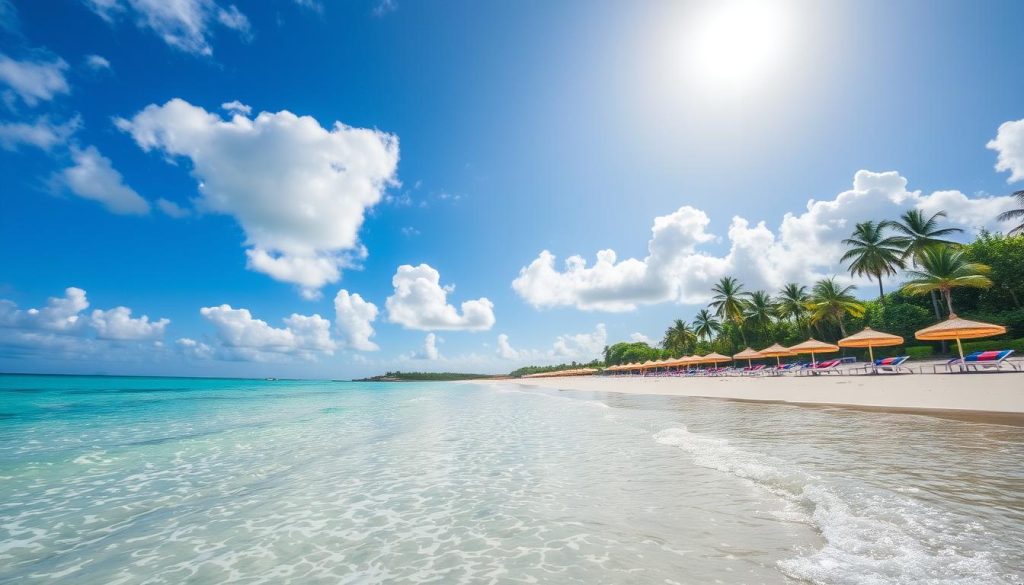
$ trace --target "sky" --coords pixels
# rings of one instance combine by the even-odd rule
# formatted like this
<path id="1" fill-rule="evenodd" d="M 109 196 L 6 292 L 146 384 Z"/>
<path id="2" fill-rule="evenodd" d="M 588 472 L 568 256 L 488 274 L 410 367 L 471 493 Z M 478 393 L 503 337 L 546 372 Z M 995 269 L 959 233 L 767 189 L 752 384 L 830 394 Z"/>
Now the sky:
<path id="1" fill-rule="evenodd" d="M 1024 183 L 1024 4 L 1018 2 L 884 1 L 448 2 L 393 0 L 49 0 L 0 3 L 0 372 L 346 378 L 397 370 L 501 373 L 525 365 L 591 360 L 614 341 L 657 340 L 673 318 L 692 319 L 719 278 L 734 275 L 753 291 L 837 275 L 871 298 L 875 285 L 851 277 L 837 259 L 856 221 L 894 218 L 907 209 L 941 212 L 969 238 L 980 229 L 1007 231 L 996 219 Z"/>

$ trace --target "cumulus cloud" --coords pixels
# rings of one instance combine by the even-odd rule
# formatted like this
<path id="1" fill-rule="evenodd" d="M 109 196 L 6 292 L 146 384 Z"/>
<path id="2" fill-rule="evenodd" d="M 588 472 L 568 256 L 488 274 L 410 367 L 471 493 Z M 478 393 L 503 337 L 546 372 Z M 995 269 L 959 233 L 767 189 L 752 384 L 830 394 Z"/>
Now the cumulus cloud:
<path id="1" fill-rule="evenodd" d="M 512 347 L 509 340 L 509 335 L 502 333 L 497 338 L 498 347 L 496 351 L 497 355 L 503 359 L 512 360 L 520 359 L 520 352 Z"/>
<path id="2" fill-rule="evenodd" d="M 90 306 L 85 291 L 76 287 L 67 287 L 63 297 L 50 297 L 43 308 L 31 308 L 23 311 L 18 309 L 15 304 L 8 300 L 0 301 L 0 326 L 63 332 L 71 332 L 79 329 L 86 323 L 81 313 Z"/>
<path id="3" fill-rule="evenodd" d="M 69 93 L 70 89 L 64 73 L 68 68 L 68 64 L 62 59 L 58 58 L 51 60 L 30 60 L 18 61 L 4 54 L 0 54 L 0 81 L 9 86 L 11 91 L 21 98 L 23 102 L 29 106 L 35 106 L 41 101 L 51 101 L 56 95 Z"/>
<path id="4" fill-rule="evenodd" d="M 171 320 L 164 318 L 150 322 L 149 317 L 145 315 L 138 318 L 133 318 L 131 309 L 122 305 L 106 311 L 97 309 L 92 312 L 90 319 L 90 325 L 97 332 L 97 337 L 101 339 L 124 340 L 155 340 L 163 338 L 165 330 Z"/>
<path id="5" fill-rule="evenodd" d="M 143 215 L 150 211 L 150 204 L 130 187 L 124 183 L 122 175 L 114 169 L 110 160 L 102 155 L 95 147 L 89 146 L 84 149 L 76 147 L 71 147 L 71 155 L 74 165 L 63 170 L 58 178 L 74 195 L 102 203 L 111 213 Z"/>
<path id="6" fill-rule="evenodd" d="M 398 160 L 398 137 L 375 130 L 353 128 L 338 122 L 326 129 L 311 117 L 301 117 L 286 111 L 275 113 L 263 112 L 251 119 L 231 101 L 235 114 L 228 120 L 177 98 L 161 105 L 150 105 L 130 119 L 116 119 L 117 126 L 131 136 L 146 151 L 158 150 L 168 155 L 187 158 L 192 163 L 192 174 L 199 184 L 198 209 L 234 216 L 245 232 L 249 268 L 301 287 L 307 296 L 314 297 L 323 285 L 339 280 L 342 268 L 366 254 L 357 238 L 367 209 L 379 202 L 386 187 L 396 182 L 395 176 Z"/>
<path id="7" fill-rule="evenodd" d="M 478 331 L 491 329 L 495 321 L 492 302 L 485 297 L 461 303 L 461 312 L 447 301 L 447 295 L 455 290 L 453 285 L 441 287 L 439 271 L 426 264 L 416 266 L 406 265 L 399 266 L 392 280 L 395 293 L 386 300 L 389 321 L 413 330 L 463 330 Z"/>
<path id="8" fill-rule="evenodd" d="M 111 68 L 111 64 L 109 60 L 99 55 L 93 54 L 85 56 L 85 62 L 86 66 L 95 71 L 110 70 Z"/>
<path id="9" fill-rule="evenodd" d="M 176 342 L 177 349 L 184 355 L 191 358 L 202 360 L 211 359 L 215 356 L 215 352 L 214 348 L 207 344 L 190 338 L 179 338 Z"/>
<path id="10" fill-rule="evenodd" d="M 76 116 L 64 123 L 60 124 L 52 123 L 48 117 L 43 116 L 30 123 L 24 122 L 0 122 L 0 148 L 11 151 L 16 150 L 22 145 L 31 146 L 49 152 L 54 147 L 66 143 L 71 136 L 81 128 L 81 118 Z"/>
<path id="11" fill-rule="evenodd" d="M 998 129 L 996 137 L 987 143 L 986 147 L 998 153 L 995 169 L 1001 172 L 1010 172 L 1009 183 L 1024 180 L 1024 119 L 1004 122 Z"/>
<path id="12" fill-rule="evenodd" d="M 417 357 L 428 360 L 437 360 L 441 357 L 437 345 L 438 339 L 434 333 L 428 333 L 425 338 L 423 347 L 421 352 Z"/>
<path id="13" fill-rule="evenodd" d="M 375 351 L 379 349 L 378 345 L 370 340 L 375 333 L 372 323 L 377 319 L 378 309 L 373 303 L 366 301 L 358 294 L 350 294 L 347 290 L 341 289 L 333 300 L 336 314 L 335 327 L 342 340 L 340 346 L 360 351 Z"/>
<path id="14" fill-rule="evenodd" d="M 581 256 L 570 256 L 562 270 L 555 266 L 555 256 L 545 249 L 533 262 L 521 269 L 512 286 L 519 296 L 537 308 L 572 306 L 582 310 L 629 311 L 640 305 L 665 302 L 696 303 L 707 302 L 711 285 L 725 275 L 735 276 L 750 288 L 778 289 L 787 282 L 809 282 L 844 270 L 838 261 L 842 254 L 841 240 L 848 237 L 855 223 L 870 219 L 893 218 L 905 210 L 915 208 L 930 213 L 945 209 L 950 223 L 971 231 L 981 228 L 998 229 L 1007 227 L 995 221 L 998 214 L 1014 206 L 1012 197 L 970 197 L 958 191 L 937 191 L 930 194 L 907 190 L 907 180 L 895 172 L 857 171 L 851 189 L 825 201 L 810 200 L 802 214 L 786 213 L 775 232 L 762 221 L 755 224 L 740 216 L 733 217 L 728 229 L 729 252 L 719 256 L 700 249 L 701 245 L 715 239 L 707 230 L 710 220 L 704 212 L 686 205 L 672 214 L 655 218 L 646 258 L 619 260 L 613 250 L 599 251 L 595 265 L 589 266 Z"/>
<path id="15" fill-rule="evenodd" d="M 147 342 L 146 347 L 153 348 L 163 336 L 169 320 L 165 318 L 151 321 L 148 316 L 132 317 L 132 310 L 122 306 L 107 310 L 94 310 L 91 315 L 83 314 L 90 305 L 85 290 L 75 287 L 68 287 L 62 296 L 49 298 L 44 307 L 21 310 L 11 301 L 0 298 L 0 347 L 10 349 L 15 354 L 43 356 L 47 359 L 112 359 L 123 360 L 130 354 L 125 352 L 125 347 L 142 347 L 139 342 Z"/>
<path id="16" fill-rule="evenodd" d="M 553 347 L 554 356 L 583 361 L 590 361 L 601 356 L 604 348 L 607 344 L 607 332 L 605 324 L 599 322 L 593 332 L 571 335 L 563 335 L 557 337 Z"/>
<path id="17" fill-rule="evenodd" d="M 263 353 L 293 354 L 308 357 L 318 354 L 332 355 L 336 345 L 330 336 L 330 322 L 316 314 L 309 316 L 294 314 L 283 320 L 285 328 L 276 328 L 262 320 L 254 318 L 249 310 L 243 308 L 235 309 L 228 304 L 217 306 L 200 308 L 200 314 L 214 325 L 218 339 L 225 347 Z"/>
<path id="18" fill-rule="evenodd" d="M 200 55 L 211 55 L 213 51 L 209 41 L 215 22 L 238 32 L 246 39 L 250 35 L 251 27 L 248 18 L 233 5 L 221 6 L 213 0 L 82 0 L 90 9 L 109 23 L 114 23 L 123 15 L 129 16 L 139 28 L 147 29 L 158 35 L 169 46 L 185 52 Z"/>
<path id="19" fill-rule="evenodd" d="M 638 342 L 645 343 L 649 345 L 654 346 L 658 344 L 651 338 L 642 333 L 638 332 L 635 332 L 630 335 L 630 340 L 633 342 Z"/>

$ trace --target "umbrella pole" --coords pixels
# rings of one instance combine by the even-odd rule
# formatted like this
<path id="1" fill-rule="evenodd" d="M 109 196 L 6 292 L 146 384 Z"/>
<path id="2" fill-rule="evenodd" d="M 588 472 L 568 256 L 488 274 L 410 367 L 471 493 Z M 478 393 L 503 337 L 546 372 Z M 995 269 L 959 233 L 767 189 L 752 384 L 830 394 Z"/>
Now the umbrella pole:
<path id="1" fill-rule="evenodd" d="M 813 351 L 811 352 L 812 360 L 812 367 L 816 365 L 815 355 Z"/>
<path id="2" fill-rule="evenodd" d="M 868 345 L 870 359 L 873 364 L 874 361 L 873 354 L 873 350 L 872 346 Z"/>
<path id="3" fill-rule="evenodd" d="M 960 356 L 961 362 L 962 364 L 964 360 L 964 355 L 960 338 L 958 336 L 956 339 Z"/>
<path id="4" fill-rule="evenodd" d="M 748 368 L 752 368 L 752 360 L 748 358 Z"/>

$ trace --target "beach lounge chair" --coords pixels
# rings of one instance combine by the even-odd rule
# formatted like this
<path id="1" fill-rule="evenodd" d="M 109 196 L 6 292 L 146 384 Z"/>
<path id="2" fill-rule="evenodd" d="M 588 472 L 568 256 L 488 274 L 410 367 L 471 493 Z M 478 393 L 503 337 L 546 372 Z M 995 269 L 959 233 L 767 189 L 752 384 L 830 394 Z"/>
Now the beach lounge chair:
<path id="1" fill-rule="evenodd" d="M 952 372 L 955 365 L 961 372 L 963 369 L 962 361 L 959 357 L 955 357 L 943 363 L 932 364 L 933 373 L 938 373 L 939 369 L 942 368 L 946 369 L 948 372 Z M 923 366 L 921 370 L 923 374 Z"/>
<path id="2" fill-rule="evenodd" d="M 839 373 L 838 367 L 842 364 L 842 360 L 838 359 L 832 359 L 819 362 L 810 365 L 803 368 L 798 371 L 798 375 L 815 375 L 822 374 Z"/>
<path id="3" fill-rule="evenodd" d="M 1014 350 L 995 350 L 989 351 L 976 352 L 964 357 L 964 366 L 966 370 L 974 369 L 974 371 L 979 371 L 979 369 L 992 369 L 1001 370 L 1004 365 L 1009 366 L 1011 369 L 1018 370 L 1017 364 L 1005 361 L 1014 353 Z"/>
<path id="4" fill-rule="evenodd" d="M 758 373 L 765 369 L 765 364 L 757 364 L 742 369 L 739 373 L 742 375 L 753 375 Z"/>
<path id="5" fill-rule="evenodd" d="M 896 357 L 891 357 L 875 359 L 873 362 L 857 368 L 857 370 L 863 370 L 865 374 L 866 372 L 878 373 L 886 372 L 897 373 L 913 373 L 908 367 L 903 367 L 903 363 L 909 359 L 909 356 L 900 356 Z"/>

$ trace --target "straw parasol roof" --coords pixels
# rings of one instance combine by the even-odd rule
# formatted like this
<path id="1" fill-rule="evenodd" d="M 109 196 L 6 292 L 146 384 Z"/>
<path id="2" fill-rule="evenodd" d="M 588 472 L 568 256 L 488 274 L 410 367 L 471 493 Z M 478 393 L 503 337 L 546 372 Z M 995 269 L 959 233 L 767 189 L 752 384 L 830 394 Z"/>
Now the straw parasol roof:
<path id="1" fill-rule="evenodd" d="M 826 353 L 839 351 L 839 346 L 823 342 L 811 338 L 806 341 L 790 347 L 790 351 L 797 353 L 811 353 L 812 363 L 816 362 L 815 353 Z"/>
<path id="2" fill-rule="evenodd" d="M 733 359 L 744 359 L 748 361 L 748 366 L 751 366 L 751 360 L 754 359 L 763 357 L 760 353 L 756 351 L 749 347 L 738 353 L 733 355 Z"/>
<path id="3" fill-rule="evenodd" d="M 792 353 L 825 353 L 839 351 L 839 346 L 819 341 L 812 338 L 806 341 L 788 348 Z"/>
<path id="4" fill-rule="evenodd" d="M 915 337 L 920 340 L 946 340 L 955 339 L 962 359 L 964 358 L 961 339 L 973 339 L 1000 335 L 1006 333 L 1006 327 L 999 325 L 975 321 L 960 318 L 952 312 L 947 320 L 915 332 Z"/>
<path id="5" fill-rule="evenodd" d="M 868 347 L 870 358 L 874 362 L 873 353 L 873 347 L 880 347 L 900 345 L 904 342 L 903 337 L 874 330 L 869 327 L 866 327 L 860 332 L 842 339 L 837 342 L 840 347 L 850 347 L 859 348 Z"/>
<path id="6" fill-rule="evenodd" d="M 778 343 L 776 343 L 758 352 L 763 357 L 777 357 L 777 364 L 781 364 L 780 357 L 786 357 L 796 355 L 796 354 Z"/>
<path id="7" fill-rule="evenodd" d="M 758 354 L 763 357 L 786 357 L 795 355 L 795 353 L 789 349 L 776 343 L 762 350 L 758 351 Z"/>
<path id="8" fill-rule="evenodd" d="M 749 347 L 732 356 L 735 359 L 754 359 L 764 357 L 758 352 Z"/>
<path id="9" fill-rule="evenodd" d="M 704 356 L 701 360 L 712 363 L 718 363 L 732 360 L 732 358 L 721 354 L 716 352 L 712 352 Z"/>

